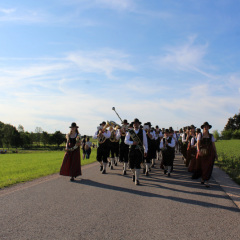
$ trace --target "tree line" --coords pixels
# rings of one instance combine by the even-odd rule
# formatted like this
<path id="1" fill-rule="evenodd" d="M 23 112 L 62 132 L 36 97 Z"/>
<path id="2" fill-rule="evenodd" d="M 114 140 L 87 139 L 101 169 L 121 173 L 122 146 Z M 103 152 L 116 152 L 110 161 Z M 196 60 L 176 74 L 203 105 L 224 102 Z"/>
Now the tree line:
<path id="1" fill-rule="evenodd" d="M 232 117 L 229 118 L 227 123 L 224 128 L 225 129 L 221 132 L 222 138 L 223 139 L 240 139 L 240 113 L 236 114 Z"/>
<path id="2" fill-rule="evenodd" d="M 59 131 L 54 132 L 56 133 L 49 134 L 48 132 L 44 131 L 43 131 L 41 127 L 36 127 L 35 132 L 30 132 L 24 131 L 24 127 L 20 124 L 17 129 L 15 126 L 8 124 L 4 124 L 4 123 L 0 121 L 0 147 L 3 148 L 19 148 L 17 147 L 26 148 L 30 148 L 44 146 L 42 147 L 51 146 L 56 146 L 59 148 L 61 144 L 65 143 L 66 139 L 65 134 L 64 134 Z"/>

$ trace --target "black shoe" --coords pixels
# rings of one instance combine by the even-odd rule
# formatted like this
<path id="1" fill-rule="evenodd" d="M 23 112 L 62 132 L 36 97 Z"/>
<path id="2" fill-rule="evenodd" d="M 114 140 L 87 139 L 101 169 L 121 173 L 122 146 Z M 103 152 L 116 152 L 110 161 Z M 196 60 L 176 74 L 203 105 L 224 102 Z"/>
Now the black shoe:
<path id="1" fill-rule="evenodd" d="M 104 170 L 103 169 L 102 174 L 106 174 L 106 170 Z"/>
<path id="2" fill-rule="evenodd" d="M 151 168 L 149 168 L 149 172 L 151 172 Z"/>
<path id="3" fill-rule="evenodd" d="M 126 175 L 126 171 L 123 171 L 123 175 Z"/>
<path id="4" fill-rule="evenodd" d="M 103 170 L 103 166 L 101 164 L 100 169 L 101 172 Z"/>
<path id="5" fill-rule="evenodd" d="M 149 176 L 149 172 L 147 170 L 145 174 L 147 176 Z"/>
<path id="6" fill-rule="evenodd" d="M 117 166 L 117 162 L 115 162 L 115 166 Z"/>
<path id="7" fill-rule="evenodd" d="M 111 166 L 111 162 L 109 162 L 108 166 L 109 164 L 109 168 Z"/>
<path id="8" fill-rule="evenodd" d="M 154 164 L 153 165 L 152 163 L 151 168 L 154 168 Z"/>
<path id="9" fill-rule="evenodd" d="M 111 166 L 110 169 L 113 170 L 113 166 Z"/>
<path id="10" fill-rule="evenodd" d="M 140 184 L 138 179 L 137 181 L 136 179 L 135 185 L 139 185 Z"/>
<path id="11" fill-rule="evenodd" d="M 135 175 L 132 175 L 132 181 L 135 182 Z"/>
<path id="12" fill-rule="evenodd" d="M 170 173 L 168 173 L 168 177 L 170 177 Z"/>
<path id="13" fill-rule="evenodd" d="M 167 170 L 164 170 L 164 174 L 168 173 L 167 172 Z"/>
<path id="14" fill-rule="evenodd" d="M 147 169 L 143 168 L 143 174 L 145 174 L 146 170 Z"/>
<path id="15" fill-rule="evenodd" d="M 203 181 L 201 181 L 202 186 L 205 182 Z"/>
<path id="16" fill-rule="evenodd" d="M 74 179 L 72 176 L 70 180 L 71 181 L 72 181 L 73 183 Z"/>

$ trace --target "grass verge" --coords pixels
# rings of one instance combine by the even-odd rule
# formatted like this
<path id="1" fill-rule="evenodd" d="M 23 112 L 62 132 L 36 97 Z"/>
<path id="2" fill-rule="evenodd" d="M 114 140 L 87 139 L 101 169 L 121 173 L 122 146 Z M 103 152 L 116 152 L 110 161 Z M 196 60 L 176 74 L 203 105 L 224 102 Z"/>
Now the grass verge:
<path id="1" fill-rule="evenodd" d="M 30 151 L 32 152 L 27 152 L 15 154 L 0 154 L 0 189 L 17 183 L 29 181 L 37 178 L 57 173 L 60 171 L 61 164 L 65 153 L 64 151 L 40 151 L 42 152 L 34 151 Z M 81 160 L 81 164 L 82 166 L 96 161 L 96 149 L 92 149 L 92 153 L 90 159 Z"/>
<path id="2" fill-rule="evenodd" d="M 218 155 L 218 161 L 216 161 L 216 165 L 218 166 L 228 174 L 234 181 L 240 185 L 240 140 L 223 140 L 216 142 L 216 147 Z"/>

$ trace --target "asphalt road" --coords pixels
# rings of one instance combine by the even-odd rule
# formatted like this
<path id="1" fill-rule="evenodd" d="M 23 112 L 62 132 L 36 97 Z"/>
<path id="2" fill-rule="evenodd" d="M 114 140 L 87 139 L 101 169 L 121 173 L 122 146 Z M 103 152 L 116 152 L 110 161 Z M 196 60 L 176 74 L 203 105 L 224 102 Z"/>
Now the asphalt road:
<path id="1" fill-rule="evenodd" d="M 113 170 L 107 169 L 107 175 L 100 174 L 98 163 L 91 164 L 83 168 L 83 176 L 77 178 L 76 182 L 70 182 L 68 177 L 54 175 L 27 183 L 14 186 L 0 191 L 0 240 L 23 239 L 45 239 L 69 239 L 73 240 L 78 239 L 167 239 L 190 239 L 199 240 L 203 239 L 234 240 L 240 239 L 240 212 L 234 203 L 226 194 L 213 178 L 211 182 L 211 188 L 207 189 L 196 180 L 191 180 L 189 174 L 180 159 L 180 155 L 176 155 L 174 172 L 170 178 L 163 174 L 159 167 L 160 162 L 157 162 L 157 168 L 153 169 L 149 177 L 140 175 L 140 186 L 135 186 L 131 179 L 130 170 L 127 176 L 122 176 L 122 166 L 118 166 Z"/>

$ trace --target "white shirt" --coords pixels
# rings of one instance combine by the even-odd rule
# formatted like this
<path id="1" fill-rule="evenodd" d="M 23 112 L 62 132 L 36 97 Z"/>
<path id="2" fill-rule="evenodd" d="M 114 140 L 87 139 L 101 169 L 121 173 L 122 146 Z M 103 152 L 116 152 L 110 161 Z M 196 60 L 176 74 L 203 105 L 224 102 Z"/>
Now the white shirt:
<path id="1" fill-rule="evenodd" d="M 147 153 L 148 149 L 148 145 L 147 138 L 145 130 L 143 130 L 143 142 L 144 152 Z M 128 132 L 125 138 L 125 144 L 129 145 L 133 145 L 133 141 L 130 141 L 130 136 L 129 132 Z M 136 130 L 134 128 L 135 133 L 138 134 L 139 130 L 140 129 Z"/>
<path id="2" fill-rule="evenodd" d="M 152 135 L 151 140 L 152 140 L 156 138 L 156 136 L 155 131 L 151 131 L 153 132 L 150 132 L 151 137 Z"/>
<path id="3" fill-rule="evenodd" d="M 173 137 L 176 142 L 177 140 L 177 138 L 176 133 L 173 133 Z"/>
<path id="4" fill-rule="evenodd" d="M 105 138 L 110 138 L 111 134 L 112 133 L 108 130 L 104 132 L 103 135 Z M 97 139 L 98 131 L 97 131 L 93 137 L 93 139 Z"/>
<path id="5" fill-rule="evenodd" d="M 92 142 L 89 141 L 85 143 L 89 148 L 92 146 Z"/>
<path id="6" fill-rule="evenodd" d="M 191 140 L 191 146 L 194 146 L 195 145 L 194 140 L 197 140 L 196 137 L 192 137 Z"/>
<path id="7" fill-rule="evenodd" d="M 171 143 L 169 143 L 166 145 L 173 148 L 174 146 L 175 148 L 175 141 L 173 137 L 172 138 Z M 159 146 L 161 150 L 163 147 L 163 139 L 162 139 Z M 168 137 L 166 140 L 167 140 L 170 138 Z"/>
<path id="8" fill-rule="evenodd" d="M 155 140 L 159 139 L 157 138 L 162 138 L 163 136 L 162 131 L 160 131 L 159 134 L 156 134 L 156 131 L 155 134 Z"/>
<path id="9" fill-rule="evenodd" d="M 201 138 L 202 134 L 200 132 L 197 137 L 198 142 L 200 139 L 201 141 Z M 212 140 L 211 138 L 212 142 L 215 142 L 215 139 L 212 134 Z"/>
<path id="10" fill-rule="evenodd" d="M 187 142 L 187 138 L 186 140 L 187 135 L 188 134 L 184 133 L 182 135 L 182 140 L 183 144 L 185 142 Z M 186 138 L 185 136 L 186 134 Z"/>

